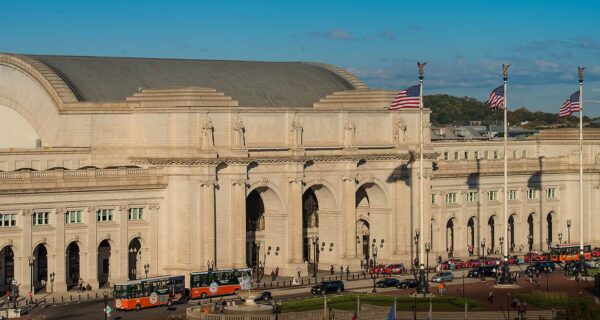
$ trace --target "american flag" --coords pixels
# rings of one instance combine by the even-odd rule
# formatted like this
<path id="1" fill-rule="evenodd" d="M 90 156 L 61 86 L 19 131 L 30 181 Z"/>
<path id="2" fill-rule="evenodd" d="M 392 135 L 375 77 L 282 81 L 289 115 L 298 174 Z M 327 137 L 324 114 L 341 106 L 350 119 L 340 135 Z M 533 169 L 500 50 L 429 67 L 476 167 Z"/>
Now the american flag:
<path id="1" fill-rule="evenodd" d="M 420 108 L 420 85 L 415 85 L 399 92 L 394 99 L 391 104 L 388 110 L 396 110 L 406 108 Z"/>
<path id="2" fill-rule="evenodd" d="M 502 85 L 493 90 L 490 94 L 488 101 L 485 103 L 488 104 L 491 108 L 492 109 L 503 109 L 504 105 L 504 86 Z"/>
<path id="3" fill-rule="evenodd" d="M 560 116 L 568 116 L 572 114 L 574 112 L 579 112 L 580 110 L 580 104 L 579 102 L 580 92 L 579 90 L 574 93 L 561 105 L 559 113 Z"/>

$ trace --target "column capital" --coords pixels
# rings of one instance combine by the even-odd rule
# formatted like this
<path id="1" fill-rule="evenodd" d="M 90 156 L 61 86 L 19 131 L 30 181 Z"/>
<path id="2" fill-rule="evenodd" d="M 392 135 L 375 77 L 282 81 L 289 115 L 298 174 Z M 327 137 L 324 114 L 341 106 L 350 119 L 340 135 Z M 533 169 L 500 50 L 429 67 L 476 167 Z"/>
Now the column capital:
<path id="1" fill-rule="evenodd" d="M 248 180 L 246 179 L 236 179 L 238 180 L 233 180 L 231 181 L 232 185 L 236 186 L 234 185 L 244 186 L 244 187 L 248 184 Z"/>
<path id="2" fill-rule="evenodd" d="M 199 182 L 201 187 L 205 187 L 203 186 L 209 187 L 213 187 L 218 185 L 218 182 L 215 180 L 202 180 Z"/>
<path id="3" fill-rule="evenodd" d="M 357 182 L 356 177 L 356 175 L 345 175 L 347 176 L 342 176 L 342 181 L 350 181 L 355 183 Z"/>
<path id="4" fill-rule="evenodd" d="M 160 204 L 158 203 L 153 203 L 149 204 L 149 209 L 153 210 L 157 210 L 160 209 Z"/>
<path id="5" fill-rule="evenodd" d="M 119 205 L 118 208 L 120 211 L 124 211 L 128 209 L 128 206 L 126 205 Z"/>
<path id="6" fill-rule="evenodd" d="M 303 178 L 299 177 L 294 177 L 296 178 L 288 178 L 288 183 L 295 183 L 300 184 L 304 183 Z"/>
<path id="7" fill-rule="evenodd" d="M 357 180 L 358 180 L 360 184 L 369 183 L 373 183 L 374 181 L 374 175 L 370 174 L 360 177 L 357 176 Z"/>
<path id="8" fill-rule="evenodd" d="M 92 206 L 91 206 L 87 208 L 88 212 L 94 212 L 98 210 L 98 207 Z"/>
<path id="9" fill-rule="evenodd" d="M 55 208 L 55 209 L 54 213 L 58 215 L 58 214 L 62 213 L 66 213 L 66 208 Z"/>
<path id="10" fill-rule="evenodd" d="M 32 209 L 24 209 L 22 212 L 22 214 L 23 216 L 30 215 L 34 212 L 33 211 Z"/>

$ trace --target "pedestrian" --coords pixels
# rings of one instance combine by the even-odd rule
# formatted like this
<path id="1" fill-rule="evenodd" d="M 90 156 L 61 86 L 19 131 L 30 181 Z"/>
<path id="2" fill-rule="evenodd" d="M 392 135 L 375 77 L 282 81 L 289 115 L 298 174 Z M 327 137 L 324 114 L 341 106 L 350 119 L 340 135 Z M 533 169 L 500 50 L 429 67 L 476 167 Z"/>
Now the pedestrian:
<path id="1" fill-rule="evenodd" d="M 300 266 L 297 266 L 297 269 L 296 269 L 298 277 L 299 279 L 301 276 L 301 271 Z"/>
<path id="2" fill-rule="evenodd" d="M 347 265 L 346 268 L 346 274 L 348 278 L 350 273 L 349 266 L 350 265 Z"/>
<path id="3" fill-rule="evenodd" d="M 274 270 L 272 270 L 271 275 L 272 281 L 275 281 L 276 277 L 276 275 Z"/>
<path id="4" fill-rule="evenodd" d="M 344 269 L 343 265 L 340 265 L 340 276 L 342 276 L 343 278 L 344 273 Z"/>
<path id="5" fill-rule="evenodd" d="M 278 278 L 279 275 L 279 267 L 277 266 L 275 270 L 275 273 Z"/>
<path id="6" fill-rule="evenodd" d="M 493 304 L 494 296 L 493 292 L 491 289 L 488 294 L 488 302 L 491 304 Z"/>
<path id="7" fill-rule="evenodd" d="M 334 267 L 335 266 L 331 265 L 330 270 L 330 274 L 333 275 L 334 275 Z"/>

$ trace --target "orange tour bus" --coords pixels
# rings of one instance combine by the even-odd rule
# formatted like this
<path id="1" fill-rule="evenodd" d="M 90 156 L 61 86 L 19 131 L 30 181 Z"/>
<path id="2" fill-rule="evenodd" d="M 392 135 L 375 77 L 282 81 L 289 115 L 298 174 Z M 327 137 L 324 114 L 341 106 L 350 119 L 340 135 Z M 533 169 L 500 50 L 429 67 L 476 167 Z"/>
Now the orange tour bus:
<path id="1" fill-rule="evenodd" d="M 550 260 L 554 262 L 565 262 L 579 260 L 579 256 L 580 248 L 579 244 L 558 244 L 555 246 L 550 248 Z M 592 255 L 591 249 L 591 245 L 587 244 L 584 244 L 584 258 L 587 260 L 591 259 Z"/>
<path id="2" fill-rule="evenodd" d="M 163 305 L 170 305 L 174 303 L 184 301 L 186 297 L 185 278 L 184 274 L 176 276 L 164 276 L 133 280 L 115 284 L 113 294 L 116 310 L 134 310 L 138 311 L 144 308 Z"/>
<path id="3" fill-rule="evenodd" d="M 233 294 L 242 287 L 241 284 L 245 281 L 247 286 L 251 286 L 252 269 L 248 268 L 243 269 L 216 270 L 203 272 L 194 272 L 190 274 L 190 298 L 194 299 Z"/>

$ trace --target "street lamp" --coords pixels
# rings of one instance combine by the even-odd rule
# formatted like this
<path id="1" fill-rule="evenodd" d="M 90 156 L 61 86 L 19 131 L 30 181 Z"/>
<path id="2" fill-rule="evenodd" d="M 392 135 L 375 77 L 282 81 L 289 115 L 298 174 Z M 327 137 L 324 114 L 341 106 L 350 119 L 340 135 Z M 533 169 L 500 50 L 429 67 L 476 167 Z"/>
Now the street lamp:
<path id="1" fill-rule="evenodd" d="M 563 236 L 562 232 L 559 232 L 558 234 L 559 244 L 562 244 L 562 236 Z"/>
<path id="2" fill-rule="evenodd" d="M 428 257 L 429 253 L 431 250 L 431 243 L 427 242 L 425 243 L 426 259 L 426 274 L 427 284 L 429 281 L 429 262 Z"/>
<path id="3" fill-rule="evenodd" d="M 377 266 L 377 260 L 378 250 L 379 248 L 383 248 L 384 244 L 384 239 L 380 239 L 380 243 L 381 244 L 377 245 L 377 240 L 373 238 L 373 242 L 371 246 L 371 250 L 373 258 L 374 264 L 374 266 Z M 372 293 L 376 293 L 376 275 L 374 271 L 372 274 L 373 284 L 373 286 Z"/>
<path id="4" fill-rule="evenodd" d="M 532 251 L 533 239 L 534 238 L 532 234 L 530 234 L 528 235 L 529 253 L 529 266 L 531 271 L 532 260 L 531 251 Z"/>
<path id="5" fill-rule="evenodd" d="M 313 252 L 314 256 L 313 263 L 313 277 L 317 278 L 318 263 L 319 255 L 319 237 L 317 236 L 313 236 L 311 240 L 314 248 Z"/>
<path id="6" fill-rule="evenodd" d="M 107 291 L 105 291 L 103 292 L 104 302 L 104 319 L 107 320 L 108 318 L 108 297 L 109 295 Z"/>
<path id="7" fill-rule="evenodd" d="M 567 219 L 566 221 L 567 225 L 568 233 L 567 243 L 569 244 L 571 243 L 570 238 L 570 231 L 571 223 L 571 219 Z"/>
<path id="8" fill-rule="evenodd" d="M 260 281 L 262 277 L 260 276 L 261 272 L 261 268 L 260 253 L 261 253 L 260 249 L 261 245 L 261 241 L 259 240 L 255 240 L 254 243 L 257 249 L 257 258 L 258 262 L 256 268 L 257 272 L 256 276 L 257 284 L 261 282 Z"/>
<path id="9" fill-rule="evenodd" d="M 29 295 L 30 299 L 30 302 L 33 303 L 34 285 L 33 267 L 35 262 L 35 256 L 29 256 L 28 259 L 30 270 L 30 281 L 31 279 L 30 287 L 30 291 Z"/>
<path id="10" fill-rule="evenodd" d="M 502 235 L 499 239 L 500 244 L 501 248 L 501 255 L 505 256 L 504 255 L 503 248 L 504 238 Z"/>
<path id="11" fill-rule="evenodd" d="M 147 262 L 144 266 L 145 277 L 148 278 L 148 274 L 150 269 L 150 266 Z"/>
<path id="12" fill-rule="evenodd" d="M 418 229 L 415 229 L 415 233 L 414 240 L 416 248 L 416 256 L 415 260 L 414 267 L 418 267 L 419 266 L 421 261 L 419 261 L 420 256 L 419 253 L 419 247 L 420 233 L 420 229 L 416 228 Z"/>
<path id="13" fill-rule="evenodd" d="M 486 264 L 485 255 L 485 248 L 486 240 L 484 237 L 482 241 L 481 240 L 481 245 L 482 249 L 483 259 L 484 265 Z"/>

